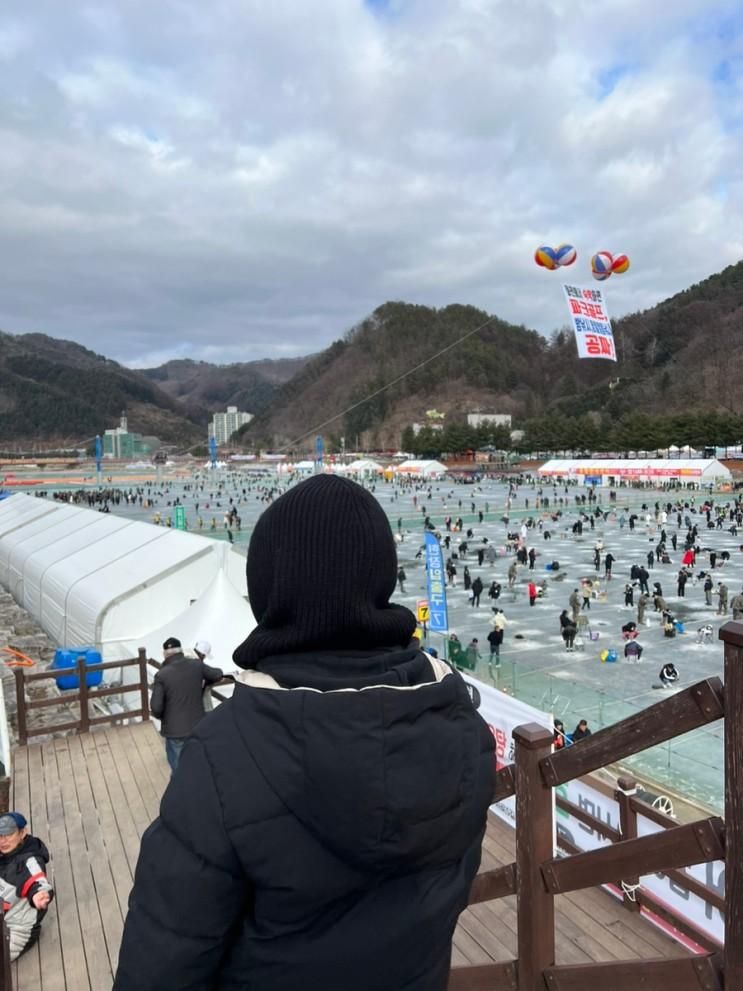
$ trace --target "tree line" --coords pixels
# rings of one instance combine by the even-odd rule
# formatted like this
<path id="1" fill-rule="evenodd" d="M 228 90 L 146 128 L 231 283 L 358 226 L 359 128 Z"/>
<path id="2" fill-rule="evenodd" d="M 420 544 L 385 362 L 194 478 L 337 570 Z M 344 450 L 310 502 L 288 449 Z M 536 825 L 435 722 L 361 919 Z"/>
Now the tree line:
<path id="1" fill-rule="evenodd" d="M 536 417 L 515 423 L 515 440 L 509 428 L 484 424 L 476 428 L 463 423 L 449 423 L 440 430 L 428 424 L 415 434 L 411 425 L 402 432 L 401 449 L 418 457 L 437 458 L 445 454 L 460 455 L 466 452 L 490 447 L 507 452 L 541 452 L 554 455 L 561 452 L 600 453 L 625 453 L 630 451 L 665 452 L 672 446 L 681 448 L 687 445 L 698 450 L 708 447 L 732 447 L 740 443 L 743 436 L 743 414 L 700 411 L 663 416 L 655 416 L 638 412 L 626 414 L 618 419 L 596 413 L 573 416 L 556 413 Z"/>

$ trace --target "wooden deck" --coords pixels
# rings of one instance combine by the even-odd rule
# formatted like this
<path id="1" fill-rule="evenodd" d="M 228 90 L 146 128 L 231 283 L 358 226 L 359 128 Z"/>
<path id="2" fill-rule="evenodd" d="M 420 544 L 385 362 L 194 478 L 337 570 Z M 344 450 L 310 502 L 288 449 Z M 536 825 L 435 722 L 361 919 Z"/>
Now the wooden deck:
<path id="1" fill-rule="evenodd" d="M 33 831 L 48 844 L 52 855 L 52 874 L 57 896 L 45 921 L 40 942 L 15 965 L 15 991 L 110 991 L 141 834 L 158 813 L 159 799 L 170 775 L 161 741 L 151 724 L 141 723 L 126 727 L 104 728 L 15 750 L 12 807 L 27 814 Z M 568 963 L 683 955 L 683 949 L 602 891 L 592 890 L 559 897 L 556 903 L 557 954 L 559 963 Z M 458 966 L 513 959 L 517 954 L 515 896 L 471 907 L 463 915 L 455 937 L 453 963 Z M 483 849 L 483 870 L 514 861 L 514 832 L 492 816 Z"/>

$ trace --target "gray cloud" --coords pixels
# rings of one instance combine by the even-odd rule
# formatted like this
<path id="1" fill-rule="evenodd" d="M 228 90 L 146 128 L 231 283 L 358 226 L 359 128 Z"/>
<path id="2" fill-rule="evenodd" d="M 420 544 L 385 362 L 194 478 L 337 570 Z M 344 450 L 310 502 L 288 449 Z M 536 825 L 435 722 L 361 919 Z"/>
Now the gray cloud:
<path id="1" fill-rule="evenodd" d="M 214 0 L 209 5 L 177 0 L 84 3 L 6 0 L 0 35 L 0 260 L 4 274 L 0 326 L 13 331 L 37 330 L 72 339 L 133 365 L 182 355 L 218 361 L 304 353 L 324 346 L 388 297 L 436 305 L 465 301 L 546 332 L 565 322 L 558 275 L 536 269 L 531 258 L 537 243 L 574 242 L 581 253 L 571 277 L 586 279 L 588 255 L 602 248 L 629 253 L 633 270 L 607 284 L 613 315 L 645 307 L 743 256 L 743 203 L 739 166 L 741 75 L 718 68 L 742 56 L 733 0 L 677 0 L 672 11 L 660 0 L 627 0 L 613 16 L 586 0 L 395 0 L 379 12 L 359 0 Z"/>

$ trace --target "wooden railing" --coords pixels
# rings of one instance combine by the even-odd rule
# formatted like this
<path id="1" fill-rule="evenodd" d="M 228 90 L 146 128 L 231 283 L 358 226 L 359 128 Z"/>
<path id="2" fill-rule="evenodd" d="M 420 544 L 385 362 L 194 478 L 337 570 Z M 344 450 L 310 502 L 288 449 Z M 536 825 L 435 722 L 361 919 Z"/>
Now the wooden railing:
<path id="1" fill-rule="evenodd" d="M 31 737 L 73 730 L 82 733 L 97 725 L 117 723 L 123 719 L 149 719 L 149 702 L 147 676 L 147 659 L 145 649 L 140 647 L 137 658 L 128 659 L 86 666 L 84 656 L 79 657 L 75 667 L 50 669 L 29 674 L 22 667 L 14 670 L 16 687 L 18 735 L 19 743 L 24 746 Z M 79 684 L 78 689 L 64 692 L 58 696 L 40 699 L 26 699 L 26 686 L 30 683 L 46 679 L 53 679 L 76 674 Z M 122 712 L 92 716 L 89 709 L 90 702 L 103 698 L 137 691 L 140 696 L 139 708 Z M 29 727 L 28 715 L 30 711 L 57 706 L 67 706 L 72 704 L 79 704 L 79 715 L 77 719 L 51 725 Z M 139 667 L 139 677 L 137 682 L 93 689 L 88 688 L 86 678 L 88 674 L 129 667 Z"/>
<path id="2" fill-rule="evenodd" d="M 658 991 L 734 991 L 743 990 L 743 623 L 729 623 L 719 631 L 725 646 L 725 686 L 716 678 L 705 680 L 563 750 L 552 754 L 552 732 L 534 723 L 515 729 L 515 764 L 497 772 L 494 801 L 516 794 L 516 858 L 513 864 L 480 874 L 472 887 L 470 904 L 517 894 L 518 958 L 508 962 L 452 969 L 449 991 L 580 991 L 594 987 L 606 991 L 634 991 L 642 987 Z M 716 860 L 726 861 L 726 895 L 714 897 L 725 914 L 725 942 L 720 951 L 673 959 L 637 960 L 571 965 L 555 965 L 554 895 L 612 882 L 630 889 L 642 874 L 671 873 L 689 866 Z M 590 825 L 613 842 L 598 849 L 557 859 L 553 850 L 553 788 L 725 716 L 724 749 L 725 778 L 725 821 L 716 816 L 685 825 L 672 824 L 659 833 L 637 838 L 636 815 L 649 809 L 632 794 L 634 782 L 623 778 L 619 787 L 620 827 L 618 831 L 587 815 Z M 655 911 L 659 906 L 646 894 L 637 901 Z M 680 874 L 687 891 L 699 882 Z M 699 883 L 706 896 L 713 894 Z M 582 809 L 576 817 L 587 817 Z"/>
<path id="3" fill-rule="evenodd" d="M 571 816 L 591 831 L 613 843 L 638 837 L 638 818 L 643 817 L 665 830 L 678 827 L 677 821 L 636 796 L 637 783 L 633 777 L 618 777 L 616 789 L 610 789 L 598 779 L 590 779 L 590 786 L 603 792 L 616 801 L 619 812 L 619 826 L 616 828 L 558 795 L 554 801 L 558 810 Z M 640 912 L 643 908 L 659 923 L 666 923 L 697 945 L 713 952 L 720 950 L 723 944 L 718 942 L 667 903 L 659 901 L 652 893 L 639 884 L 639 876 L 622 879 L 622 897 L 625 907 L 632 912 Z M 717 911 L 725 918 L 725 898 L 714 888 L 675 868 L 669 868 L 662 872 L 675 887 L 695 895 L 703 901 L 710 912 Z M 556 845 L 566 853 L 575 854 L 583 852 L 564 837 L 558 828 Z"/>

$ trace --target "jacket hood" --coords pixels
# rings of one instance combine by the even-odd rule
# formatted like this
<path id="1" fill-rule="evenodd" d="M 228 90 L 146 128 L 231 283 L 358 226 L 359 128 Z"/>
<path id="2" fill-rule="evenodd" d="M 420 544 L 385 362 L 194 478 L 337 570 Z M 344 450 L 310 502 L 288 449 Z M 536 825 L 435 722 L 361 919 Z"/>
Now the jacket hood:
<path id="1" fill-rule="evenodd" d="M 415 616 L 406 608 L 389 602 L 397 584 L 397 563 L 396 547 L 387 516 L 376 498 L 355 482 L 332 475 L 318 475 L 289 489 L 261 515 L 252 533 L 246 566 L 249 600 L 258 625 L 234 651 L 232 660 L 243 669 L 256 668 L 261 660 L 274 655 L 323 650 L 341 650 L 349 642 L 362 642 L 370 648 L 402 648 L 410 641 L 416 626 Z"/>
<path id="2" fill-rule="evenodd" d="M 493 779 L 483 780 L 482 755 L 493 751 L 492 735 L 474 708 L 463 679 L 448 666 L 414 648 L 400 651 L 328 653 L 264 659 L 259 670 L 241 674 L 233 698 L 233 712 L 240 735 L 264 777 L 284 806 L 327 848 L 349 865 L 380 875 L 450 863 L 460 858 L 484 825 L 483 813 L 493 789 Z M 355 676 L 342 682 L 337 672 L 351 668 Z"/>
<path id="3" fill-rule="evenodd" d="M 20 855 L 26 856 L 33 856 L 46 864 L 49 860 L 49 853 L 47 848 L 43 842 L 38 838 L 32 835 L 27 835 L 19 846 L 14 850 L 6 854 L 0 854 L 0 865 L 7 863 Z"/>

